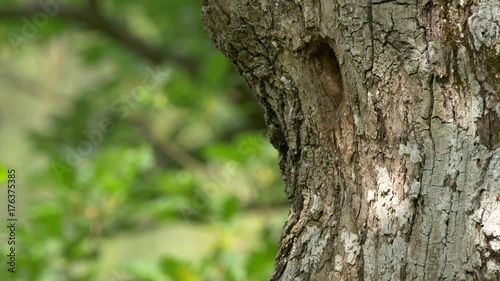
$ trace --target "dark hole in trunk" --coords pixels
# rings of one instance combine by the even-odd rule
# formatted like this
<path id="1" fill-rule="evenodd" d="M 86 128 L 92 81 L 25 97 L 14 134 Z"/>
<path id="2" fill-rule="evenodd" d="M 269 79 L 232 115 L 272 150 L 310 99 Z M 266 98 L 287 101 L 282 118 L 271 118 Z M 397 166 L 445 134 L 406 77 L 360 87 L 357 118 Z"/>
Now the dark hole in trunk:
<path id="1" fill-rule="evenodd" d="M 310 45 L 308 49 L 307 62 L 307 70 L 310 77 L 311 90 L 315 92 L 318 96 L 319 106 L 323 107 L 328 112 L 336 112 L 342 103 L 344 98 L 343 92 L 343 82 L 339 64 L 336 56 L 333 50 L 327 42 L 317 42 Z"/>

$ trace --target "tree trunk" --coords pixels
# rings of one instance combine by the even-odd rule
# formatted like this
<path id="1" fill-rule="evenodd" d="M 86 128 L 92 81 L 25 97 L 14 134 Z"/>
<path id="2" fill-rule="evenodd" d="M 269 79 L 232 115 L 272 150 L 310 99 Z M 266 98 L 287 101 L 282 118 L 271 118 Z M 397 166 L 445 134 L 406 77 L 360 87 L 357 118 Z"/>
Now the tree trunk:
<path id="1" fill-rule="evenodd" d="M 343 280 L 500 280 L 500 104 L 500 2 L 496 0 L 473 1 L 469 0 L 381 0 L 377 2 L 353 0 L 202 0 L 204 21 L 211 39 L 236 66 L 252 88 L 264 110 L 270 141 L 280 152 L 280 165 L 291 207 L 288 221 L 284 230 L 271 281 Z"/>

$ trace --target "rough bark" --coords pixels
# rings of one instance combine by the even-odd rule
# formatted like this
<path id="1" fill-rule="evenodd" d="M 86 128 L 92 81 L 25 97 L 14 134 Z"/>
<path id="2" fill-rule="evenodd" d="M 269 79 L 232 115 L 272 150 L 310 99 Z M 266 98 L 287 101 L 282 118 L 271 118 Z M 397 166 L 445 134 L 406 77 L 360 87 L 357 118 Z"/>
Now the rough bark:
<path id="1" fill-rule="evenodd" d="M 284 230 L 272 280 L 500 280 L 500 104 L 500 2 L 496 0 L 473 1 L 469 0 L 365 0 L 202 0 L 203 16 L 208 34 L 246 79 L 264 109 L 270 140 L 280 153 L 280 165 L 291 205 L 290 215 Z"/>

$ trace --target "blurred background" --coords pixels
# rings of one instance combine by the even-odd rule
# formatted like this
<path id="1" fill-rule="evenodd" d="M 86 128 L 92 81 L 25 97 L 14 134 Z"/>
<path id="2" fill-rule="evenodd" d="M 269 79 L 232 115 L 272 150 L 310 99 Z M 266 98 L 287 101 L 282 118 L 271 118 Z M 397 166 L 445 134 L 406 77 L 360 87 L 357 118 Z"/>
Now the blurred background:
<path id="1" fill-rule="evenodd" d="M 5 174 L 0 175 L 0 227 L 0 280 L 104 280 L 108 281 L 149 280 L 203 281 L 208 280 L 267 280 L 273 269 L 273 262 L 288 209 L 277 162 L 277 153 L 267 140 L 262 112 L 253 96 L 228 60 L 212 46 L 203 30 L 199 0 L 110 0 L 92 1 L 44 0 L 40 1 L 0 0 L 0 170 L 16 169 L 16 225 L 16 274 L 7 272 L 8 237 Z"/>

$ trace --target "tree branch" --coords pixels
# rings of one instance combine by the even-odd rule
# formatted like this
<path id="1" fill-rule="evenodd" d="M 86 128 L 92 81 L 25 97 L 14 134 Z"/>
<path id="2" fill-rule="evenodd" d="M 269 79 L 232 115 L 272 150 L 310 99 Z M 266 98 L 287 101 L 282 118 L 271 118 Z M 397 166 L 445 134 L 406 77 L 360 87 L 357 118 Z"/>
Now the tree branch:
<path id="1" fill-rule="evenodd" d="M 94 11 L 94 13 L 98 14 L 99 12 L 100 7 L 99 4 L 99 0 L 88 0 L 87 3 L 90 10 Z"/>
<path id="2" fill-rule="evenodd" d="M 171 62 L 185 67 L 193 74 L 197 67 L 197 63 L 190 59 L 166 52 L 162 49 L 156 46 L 151 45 L 129 31 L 124 24 L 110 19 L 104 16 L 99 12 L 98 1 L 94 0 L 89 0 L 86 6 L 77 8 L 67 5 L 60 5 L 53 11 L 49 11 L 39 5 L 28 5 L 20 7 L 10 8 L 0 8 L 0 20 L 11 19 L 17 19 L 26 17 L 30 19 L 36 15 L 44 14 L 50 17 L 60 18 L 68 21 L 83 24 L 86 28 L 100 32 L 135 53 L 143 57 L 154 64 L 160 64 L 163 62 Z"/>

